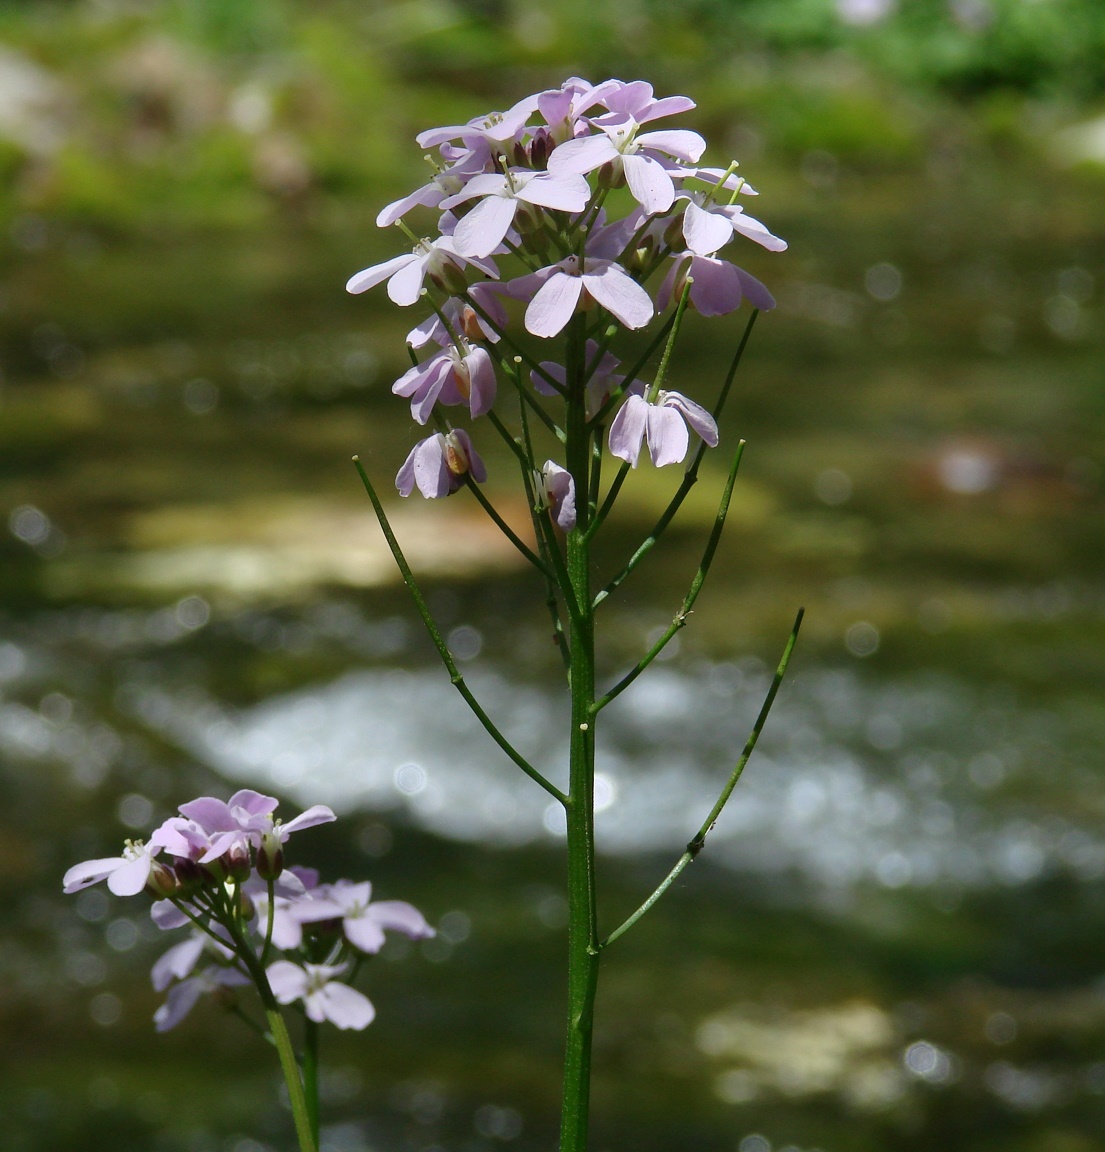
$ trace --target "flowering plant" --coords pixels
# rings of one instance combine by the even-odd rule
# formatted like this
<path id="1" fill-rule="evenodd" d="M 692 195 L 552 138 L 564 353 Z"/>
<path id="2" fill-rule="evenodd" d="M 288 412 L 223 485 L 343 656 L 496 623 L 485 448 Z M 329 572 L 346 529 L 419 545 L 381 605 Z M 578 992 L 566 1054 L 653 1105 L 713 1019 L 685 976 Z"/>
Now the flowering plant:
<path id="1" fill-rule="evenodd" d="M 574 76 L 557 88 L 525 97 L 509 109 L 419 134 L 417 144 L 438 152 L 428 183 L 382 209 L 376 223 L 401 228 L 413 243 L 411 251 L 364 269 L 349 279 L 347 290 L 358 294 L 383 283 L 393 303 L 430 309 L 406 338 L 413 366 L 392 385 L 418 424 L 436 429 L 413 447 L 395 479 L 400 495 L 442 499 L 466 487 L 540 578 L 571 701 L 568 782 L 562 789 L 506 739 L 469 689 L 427 606 L 361 460 L 354 459 L 391 551 L 453 683 L 499 748 L 565 810 L 568 860 L 568 999 L 560 1152 L 583 1152 L 587 1140 L 593 1009 L 602 957 L 653 905 L 700 850 L 748 761 L 785 672 L 801 620 L 800 611 L 759 716 L 711 811 L 669 873 L 628 919 L 604 936 L 600 934 L 595 873 L 594 774 L 597 721 L 603 709 L 638 678 L 684 625 L 706 578 L 723 528 L 744 445 L 737 443 L 701 562 L 669 628 L 616 683 L 600 691 L 594 670 L 598 610 L 645 559 L 695 485 L 705 449 L 720 444 L 719 422 L 758 311 L 775 306 L 763 283 L 718 254 L 738 238 L 778 252 L 787 245 L 746 212 L 743 201 L 757 194 L 735 170 L 701 165 L 707 142 L 696 131 L 653 126 L 696 107 L 686 96 L 656 97 L 648 82 L 611 79 L 596 85 Z M 655 467 L 686 463 L 682 479 L 663 514 L 622 567 L 594 589 L 592 547 L 645 448 Z M 746 300 L 753 309 L 711 409 L 666 385 L 669 366 L 688 308 L 708 317 L 730 315 Z M 456 425 L 444 409 L 459 410 L 501 439 L 517 462 L 530 516 L 529 540 L 513 530 L 483 490 L 489 472 L 476 447 L 477 433 Z M 436 236 L 420 238 L 405 221 L 417 209 L 436 211 Z M 619 465 L 612 476 L 605 472 L 604 443 Z M 635 349 L 632 334 L 656 330 Z M 556 339 L 556 356 L 543 352 Z"/>
<path id="2" fill-rule="evenodd" d="M 155 897 L 150 916 L 161 930 L 192 927 L 187 939 L 169 948 L 154 964 L 151 975 L 155 990 L 169 992 L 153 1018 L 159 1032 L 178 1025 L 204 994 L 219 994 L 240 1017 L 270 1039 L 277 1049 L 288 1087 L 302 1152 L 316 1152 L 318 1145 L 318 1025 L 327 1021 L 342 1029 L 364 1029 L 376 1016 L 369 998 L 352 986 L 364 959 L 382 948 L 386 931 L 397 931 L 415 940 L 435 935 L 416 908 L 402 901 L 371 901 L 371 885 L 344 880 L 320 885 L 317 870 L 284 864 L 285 845 L 293 832 L 335 820 L 332 810 L 317 804 L 285 824 L 274 817 L 278 800 L 244 788 L 226 802 L 206 796 L 184 804 L 143 842 L 128 841 L 121 856 L 90 860 L 69 868 L 63 879 L 64 893 L 74 893 L 105 879 L 113 894 L 132 897 L 145 891 Z M 231 989 L 251 985 L 258 992 L 268 1027 L 261 1027 L 234 998 Z M 298 1059 L 280 1009 L 293 1004 L 304 1016 L 302 1052 Z"/>

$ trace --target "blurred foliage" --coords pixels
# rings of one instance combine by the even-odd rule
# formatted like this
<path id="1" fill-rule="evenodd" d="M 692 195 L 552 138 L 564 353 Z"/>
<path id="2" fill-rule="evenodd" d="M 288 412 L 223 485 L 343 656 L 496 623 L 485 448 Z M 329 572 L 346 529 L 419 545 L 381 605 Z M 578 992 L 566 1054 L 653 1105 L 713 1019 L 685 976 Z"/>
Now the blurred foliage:
<path id="1" fill-rule="evenodd" d="M 819 150 L 865 166 L 915 163 L 927 137 L 955 101 L 969 98 L 981 112 L 977 124 L 995 137 L 1044 136 L 1075 107 L 1105 94 L 1105 7 L 1097 0 L 741 0 L 625 0 L 601 5 L 571 0 L 540 8 L 508 0 L 417 0 L 367 4 L 338 0 L 89 0 L 67 3 L 39 0 L 0 9 L 0 76 L 21 74 L 0 133 L 0 213 L 8 222 L 20 212 L 40 212 L 114 231 L 256 225 L 283 211 L 323 223 L 337 211 L 357 211 L 340 199 L 373 189 L 372 201 L 407 184 L 418 164 L 408 142 L 418 127 L 447 115 L 455 120 L 486 111 L 516 92 L 559 82 L 568 71 L 649 75 L 660 89 L 694 91 L 704 124 L 728 127 L 727 147 L 741 156 L 761 151 L 764 138 L 781 159 Z"/>

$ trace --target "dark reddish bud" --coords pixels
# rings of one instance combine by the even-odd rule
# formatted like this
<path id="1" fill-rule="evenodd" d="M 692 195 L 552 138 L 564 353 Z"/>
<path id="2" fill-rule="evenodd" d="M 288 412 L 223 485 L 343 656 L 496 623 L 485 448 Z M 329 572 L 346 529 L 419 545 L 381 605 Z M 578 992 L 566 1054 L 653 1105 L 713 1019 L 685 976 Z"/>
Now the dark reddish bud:
<path id="1" fill-rule="evenodd" d="M 157 898 L 162 899 L 179 895 L 182 887 L 173 869 L 153 859 L 146 887 L 147 891 Z"/>
<path id="2" fill-rule="evenodd" d="M 191 891 L 204 885 L 211 878 L 206 868 L 195 861 L 184 857 L 174 857 L 173 869 L 183 890 Z"/>
<path id="3" fill-rule="evenodd" d="M 546 170 L 548 157 L 555 145 L 547 129 L 542 127 L 537 129 L 533 136 L 529 149 L 530 165 L 537 170 Z"/>
<path id="4" fill-rule="evenodd" d="M 272 832 L 268 832 L 262 836 L 261 842 L 256 853 L 256 866 L 258 874 L 262 879 L 269 881 L 277 879 L 283 871 L 284 865 L 284 856 L 283 845 L 279 836 Z"/>
<path id="5" fill-rule="evenodd" d="M 229 877 L 239 882 L 248 878 L 252 868 L 249 849 L 245 843 L 236 843 L 222 857 Z"/>

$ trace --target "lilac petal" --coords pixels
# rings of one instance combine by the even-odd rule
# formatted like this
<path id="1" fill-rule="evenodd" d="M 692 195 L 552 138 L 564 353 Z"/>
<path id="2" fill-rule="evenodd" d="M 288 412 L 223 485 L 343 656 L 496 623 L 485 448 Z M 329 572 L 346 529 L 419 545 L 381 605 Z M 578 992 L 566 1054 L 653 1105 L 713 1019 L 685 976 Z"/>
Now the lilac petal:
<path id="1" fill-rule="evenodd" d="M 204 941 L 203 936 L 197 935 L 169 949 L 156 961 L 151 971 L 151 979 L 154 989 L 159 992 L 164 991 L 174 979 L 182 979 L 188 976 L 203 953 Z"/>
<path id="2" fill-rule="evenodd" d="M 411 367 L 391 385 L 393 394 L 403 397 L 410 398 L 429 386 L 434 373 L 443 371 L 447 372 L 450 368 L 448 353 L 443 351 L 436 353 L 428 359 Z"/>
<path id="3" fill-rule="evenodd" d="M 667 212 L 674 200 L 675 190 L 671 177 L 657 160 L 641 153 L 623 156 L 623 165 L 627 183 L 631 192 L 647 213 L 651 214 Z"/>
<path id="4" fill-rule="evenodd" d="M 783 251 L 787 249 L 788 245 L 786 241 L 773 235 L 765 225 L 758 220 L 747 215 L 742 212 L 733 212 L 730 216 L 732 228 L 770 251 Z"/>
<path id="5" fill-rule="evenodd" d="M 487 350 L 475 346 L 465 358 L 465 365 L 469 372 L 470 402 L 470 412 L 473 417 L 481 416 L 491 409 L 496 395 L 496 381 L 493 363 Z"/>
<path id="6" fill-rule="evenodd" d="M 266 972 L 270 988 L 278 1002 L 286 1004 L 305 996 L 308 984 L 308 977 L 304 969 L 289 961 L 281 960 L 275 962 L 268 967 Z"/>
<path id="7" fill-rule="evenodd" d="M 661 392 L 661 401 L 662 405 L 672 407 L 679 411 L 690 428 L 710 447 L 715 447 L 718 442 L 718 429 L 713 416 L 702 406 L 678 392 Z"/>
<path id="8" fill-rule="evenodd" d="M 244 834 L 239 830 L 220 833 L 212 837 L 210 847 L 199 859 L 199 863 L 208 863 L 219 858 L 237 844 L 243 844 L 247 842 Z"/>
<path id="9" fill-rule="evenodd" d="M 538 176 L 516 191 L 518 199 L 555 210 L 560 210 L 575 213 L 583 211 L 589 201 L 591 192 L 589 184 L 582 175 L 571 173 Z"/>
<path id="10" fill-rule="evenodd" d="M 285 824 L 280 825 L 279 829 L 281 840 L 285 841 L 291 833 L 322 824 L 335 821 L 336 817 L 333 811 L 327 806 L 319 804 L 312 806 Z"/>
<path id="11" fill-rule="evenodd" d="M 241 789 L 232 796 L 228 802 L 228 806 L 232 811 L 239 808 L 244 809 L 250 816 L 265 815 L 271 815 L 280 804 L 276 798 L 259 793 L 251 789 Z"/>
<path id="12" fill-rule="evenodd" d="M 340 880 L 328 886 L 328 898 L 343 908 L 343 915 L 358 909 L 363 910 L 370 903 L 372 888 L 371 882 L 365 881 L 356 883 L 346 880 Z"/>
<path id="13" fill-rule="evenodd" d="M 281 950 L 292 950 L 298 948 L 302 944 L 303 934 L 301 922 L 292 916 L 287 908 L 277 906 L 274 912 L 274 918 L 272 936 L 272 943 Z M 267 931 L 267 916 L 265 916 L 262 931 Z"/>
<path id="14" fill-rule="evenodd" d="M 531 371 L 530 378 L 536 391 L 542 395 L 551 396 L 559 394 L 546 378 L 536 371 Z M 563 366 L 550 361 L 542 361 L 539 366 L 563 387 L 566 381 L 566 372 Z"/>
<path id="15" fill-rule="evenodd" d="M 726 215 L 705 210 L 692 201 L 687 204 L 683 220 L 683 234 L 688 248 L 695 253 L 703 255 L 712 255 L 731 240 L 734 227 Z"/>
<path id="16" fill-rule="evenodd" d="M 440 433 L 417 443 L 396 475 L 396 486 L 402 497 L 409 497 L 416 485 L 425 498 L 436 498 L 449 494 L 449 478 L 444 449 L 444 438 Z"/>
<path id="17" fill-rule="evenodd" d="M 427 259 L 420 257 L 415 257 L 391 276 L 388 282 L 387 293 L 390 299 L 399 306 L 409 306 L 417 302 L 421 293 L 426 272 Z"/>
<path id="18" fill-rule="evenodd" d="M 167 900 L 161 900 L 154 903 L 150 909 L 151 919 L 160 930 L 169 930 L 181 927 L 189 922 L 184 913 L 171 902 Z"/>
<path id="19" fill-rule="evenodd" d="M 691 163 L 696 163 L 706 149 L 706 141 L 699 133 L 687 130 L 676 130 L 645 132 L 634 139 L 640 148 L 653 149 Z"/>
<path id="20" fill-rule="evenodd" d="M 487 478 L 486 467 L 482 459 L 475 449 L 468 434 L 463 429 L 457 428 L 452 431 L 451 435 L 460 445 L 468 459 L 468 472 L 475 481 L 481 483 L 485 482 Z"/>
<path id="21" fill-rule="evenodd" d="M 431 207 L 436 207 L 444 195 L 441 188 L 435 182 L 430 182 L 407 196 L 392 202 L 383 208 L 379 213 L 376 219 L 377 226 L 383 228 L 393 224 L 415 206 L 423 205 Z"/>
<path id="22" fill-rule="evenodd" d="M 460 255 L 482 257 L 487 256 L 501 244 L 512 224 L 518 208 L 518 201 L 512 197 L 491 195 L 485 198 L 460 220 L 454 233 L 456 250 Z"/>
<path id="23" fill-rule="evenodd" d="M 363 952 L 370 954 L 375 954 L 382 948 L 385 942 L 384 928 L 367 915 L 362 915 L 344 919 L 343 927 L 346 938 L 357 948 Z"/>
<path id="24" fill-rule="evenodd" d="M 339 1028 L 359 1030 L 371 1023 L 375 1016 L 375 1010 L 370 1000 L 357 990 L 339 982 L 329 982 L 307 1000 L 307 1014 L 318 1022 L 325 1018 Z"/>
<path id="25" fill-rule="evenodd" d="M 735 269 L 745 296 L 755 308 L 765 311 L 773 309 L 776 305 L 774 297 L 761 282 L 743 269 L 738 267 Z"/>
<path id="26" fill-rule="evenodd" d="M 636 467 L 647 424 L 648 404 L 641 396 L 630 395 L 627 399 L 611 424 L 609 434 L 609 449 L 614 456 Z"/>
<path id="27" fill-rule="evenodd" d="M 654 101 L 646 108 L 639 112 L 635 117 L 639 123 L 643 123 L 692 110 L 697 106 L 695 102 L 686 96 L 673 96 Z"/>
<path id="28" fill-rule="evenodd" d="M 559 271 L 544 282 L 534 296 L 526 310 L 524 321 L 526 329 L 534 335 L 550 339 L 564 329 L 574 312 L 583 288 L 582 278 Z"/>
<path id="29" fill-rule="evenodd" d="M 595 271 L 584 273 L 582 279 L 590 295 L 628 328 L 633 329 L 641 328 L 652 319 L 654 312 L 652 301 L 645 289 L 635 281 L 617 264 L 609 263 Z"/>
<path id="30" fill-rule="evenodd" d="M 742 298 L 742 286 L 736 267 L 725 261 L 702 256 L 692 259 L 691 274 L 693 280 L 690 297 L 692 302 L 701 315 L 709 317 L 728 313 L 738 307 Z"/>
<path id="31" fill-rule="evenodd" d="M 610 111 L 634 115 L 647 109 L 653 102 L 654 87 L 646 81 L 640 80 L 626 83 L 622 82 L 604 96 L 603 102 Z"/>
<path id="32" fill-rule="evenodd" d="M 238 829 L 238 823 L 225 802 L 213 797 L 202 797 L 180 806 L 178 810 L 182 815 L 200 825 L 206 833 Z"/>
<path id="33" fill-rule="evenodd" d="M 647 435 L 649 448 L 653 464 L 658 467 L 680 462 L 685 458 L 689 443 L 689 436 L 686 424 L 676 409 L 654 405 L 648 405 L 647 418 Z"/>
<path id="34" fill-rule="evenodd" d="M 423 939 L 433 937 L 436 933 L 419 911 L 407 902 L 401 901 L 380 901 L 368 905 L 367 915 L 383 929 L 400 932 L 412 939 Z"/>
<path id="35" fill-rule="evenodd" d="M 508 182 L 506 176 L 500 173 L 486 173 L 475 176 L 467 182 L 462 190 L 443 199 L 438 206 L 444 210 L 452 209 L 455 205 L 477 197 L 500 195 L 508 189 Z"/>
<path id="36" fill-rule="evenodd" d="M 121 867 L 126 859 L 122 857 L 113 857 L 90 860 L 69 868 L 63 876 L 63 894 L 71 894 L 108 877 Z"/>
<path id="37" fill-rule="evenodd" d="M 310 923 L 343 918 L 347 910 L 342 904 L 335 900 L 327 897 L 318 897 L 307 900 L 300 901 L 290 906 L 289 912 L 298 921 L 302 923 Z"/>
<path id="38" fill-rule="evenodd" d="M 152 865 L 152 858 L 148 852 L 142 852 L 136 858 L 127 861 L 107 877 L 108 888 L 116 895 L 123 896 L 135 895 L 142 891 L 148 880 Z"/>
<path id="39" fill-rule="evenodd" d="M 179 983 L 170 990 L 165 1002 L 156 1011 L 153 1019 L 157 1032 L 164 1032 L 174 1027 L 188 1015 L 200 997 L 208 990 L 204 982 L 198 978 L 191 978 Z"/>
<path id="40" fill-rule="evenodd" d="M 349 279 L 346 285 L 346 291 L 353 294 L 358 294 L 367 290 L 386 280 L 419 258 L 413 253 L 406 253 L 385 262 L 362 270 Z"/>
<path id="41" fill-rule="evenodd" d="M 549 157 L 547 168 L 554 175 L 585 174 L 618 157 L 619 153 L 608 136 L 604 133 L 570 140 L 556 147 Z"/>

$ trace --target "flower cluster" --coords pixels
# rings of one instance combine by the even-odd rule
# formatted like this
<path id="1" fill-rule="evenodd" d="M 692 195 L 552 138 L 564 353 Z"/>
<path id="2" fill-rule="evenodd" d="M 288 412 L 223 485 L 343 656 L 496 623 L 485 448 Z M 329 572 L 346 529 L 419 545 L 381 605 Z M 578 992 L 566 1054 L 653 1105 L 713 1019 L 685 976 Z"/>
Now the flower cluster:
<path id="1" fill-rule="evenodd" d="M 757 310 L 775 305 L 764 284 L 718 254 L 738 236 L 777 252 L 787 246 L 738 202 L 756 193 L 734 170 L 700 165 L 707 143 L 696 131 L 654 125 L 696 106 L 685 96 L 657 98 L 648 82 L 610 79 L 596 85 L 575 76 L 557 88 L 526 97 L 508 110 L 419 134 L 418 145 L 439 151 L 429 183 L 380 211 L 377 224 L 401 227 L 413 242 L 412 251 L 358 272 L 346 285 L 355 294 L 385 282 L 390 299 L 404 307 L 426 299 L 435 313 L 409 334 L 411 349 L 434 349 L 394 383 L 393 392 L 410 400 L 412 417 L 422 426 L 434 419 L 439 431 L 416 445 L 396 478 L 400 493 L 439 497 L 486 477 L 483 464 L 467 434 L 449 424 L 438 406 L 464 406 L 474 418 L 491 412 L 504 374 L 532 406 L 539 394 L 584 403 L 588 420 L 598 422 L 619 399 L 623 405 L 609 425 L 609 450 L 634 467 L 645 444 L 655 465 L 682 462 L 694 436 L 713 446 L 718 432 L 712 415 L 692 400 L 653 382 L 613 375 L 618 362 L 608 347 L 618 329 L 643 330 L 663 309 L 681 304 L 709 317 L 730 313 L 745 299 Z M 524 355 L 523 342 L 510 333 L 509 306 L 524 308 L 522 322 L 529 335 L 546 340 L 564 332 L 581 313 L 586 314 L 587 353 L 581 369 Z M 565 531 L 575 523 L 575 497 L 552 460 L 535 485 L 536 500 Z M 437 237 L 418 238 L 404 218 L 417 208 L 437 211 Z M 525 274 L 504 279 L 499 267 L 503 258 L 521 261 Z M 533 368 L 528 381 L 517 370 L 523 359 Z"/>
<path id="2" fill-rule="evenodd" d="M 274 816 L 278 800 L 245 788 L 225 801 L 206 796 L 182 805 L 144 841 L 128 842 L 120 856 L 87 861 L 69 869 L 62 880 L 64 893 L 73 893 L 104 879 L 114 894 L 128 897 L 146 891 L 156 898 L 150 916 L 161 930 L 192 927 L 188 938 L 170 948 L 155 962 L 151 975 L 154 988 L 168 996 L 153 1018 L 159 1032 L 179 1024 L 203 994 L 254 984 L 266 1003 L 301 1003 L 306 1016 L 317 1023 L 327 1020 L 341 1028 L 364 1028 L 376 1013 L 366 996 L 342 981 L 364 956 L 379 952 L 389 930 L 417 940 L 435 935 L 421 913 L 403 901 L 371 901 L 371 884 L 344 880 L 321 885 L 317 871 L 299 866 L 284 868 L 285 845 L 292 833 L 336 819 L 330 808 L 317 804 L 285 824 Z M 270 963 L 274 950 L 285 954 Z"/>

